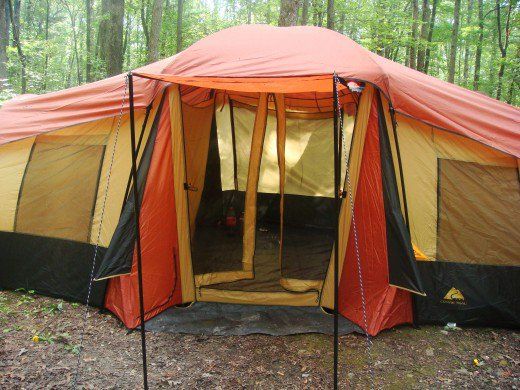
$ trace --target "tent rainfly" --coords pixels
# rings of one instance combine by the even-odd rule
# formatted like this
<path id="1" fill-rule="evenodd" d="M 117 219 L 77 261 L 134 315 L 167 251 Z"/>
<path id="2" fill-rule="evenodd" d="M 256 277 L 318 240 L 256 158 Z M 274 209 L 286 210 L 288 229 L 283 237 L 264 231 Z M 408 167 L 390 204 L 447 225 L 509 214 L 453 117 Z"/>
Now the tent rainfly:
<path id="1" fill-rule="evenodd" d="M 375 55 L 339 33 L 320 28 L 250 25 L 225 29 L 202 40 L 175 56 L 119 76 L 62 91 L 8 101 L 0 113 L 0 288 L 28 288 L 42 294 L 85 302 L 91 277 L 95 278 L 89 304 L 109 309 L 130 329 L 139 325 L 141 313 L 147 320 L 173 305 L 201 301 L 272 305 L 319 306 L 337 311 L 372 335 L 401 323 L 450 322 L 518 327 L 520 323 L 520 112 L 517 108 L 429 76 Z M 135 181 L 132 177 L 132 155 L 136 161 Z M 142 286 L 142 314 L 140 308 L 139 278 Z"/>

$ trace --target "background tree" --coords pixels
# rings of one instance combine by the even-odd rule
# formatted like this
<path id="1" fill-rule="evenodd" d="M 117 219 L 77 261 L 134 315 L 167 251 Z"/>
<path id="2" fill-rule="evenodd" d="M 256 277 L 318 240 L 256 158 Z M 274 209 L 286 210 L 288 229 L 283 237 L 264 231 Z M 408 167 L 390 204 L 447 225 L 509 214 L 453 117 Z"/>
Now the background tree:
<path id="1" fill-rule="evenodd" d="M 8 28 L 6 14 L 6 6 L 7 8 L 6 0 L 0 0 L 0 93 L 6 88 L 8 75 L 7 72 L 7 63 L 8 59 L 7 57 L 8 37 Z"/>
<path id="2" fill-rule="evenodd" d="M 449 61 L 448 68 L 448 81 L 453 83 L 455 79 L 455 73 L 456 59 L 458 47 L 458 41 L 460 16 L 460 12 L 461 0 L 455 0 L 454 3 L 453 24 L 451 36 Z"/>
<path id="3" fill-rule="evenodd" d="M 281 0 L 280 11 L 278 25 L 281 26 L 292 26 L 297 24 L 297 20 L 299 7 L 299 0 Z"/>
<path id="4" fill-rule="evenodd" d="M 99 25 L 98 46 L 99 44 L 99 56 L 105 68 L 106 74 L 108 76 L 116 75 L 122 72 L 123 49 L 123 32 L 124 10 L 124 0 L 102 0 L 101 11 L 101 19 Z"/>

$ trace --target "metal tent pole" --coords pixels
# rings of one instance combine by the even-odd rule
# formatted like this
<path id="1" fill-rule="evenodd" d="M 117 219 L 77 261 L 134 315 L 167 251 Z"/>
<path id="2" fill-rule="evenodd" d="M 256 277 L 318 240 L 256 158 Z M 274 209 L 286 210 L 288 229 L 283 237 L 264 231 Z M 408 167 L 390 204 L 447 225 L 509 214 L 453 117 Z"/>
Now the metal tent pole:
<path id="1" fill-rule="evenodd" d="M 139 197 L 137 183 L 137 158 L 135 130 L 134 104 L 133 83 L 133 76 L 131 72 L 128 72 L 130 116 L 131 139 L 132 161 L 131 173 L 132 171 L 134 205 L 135 225 L 137 260 L 137 266 L 140 314 L 140 325 L 142 353 L 143 373 L 143 386 L 145 390 L 148 390 L 147 369 L 146 340 L 144 314 L 144 299 L 143 292 L 142 269 L 141 248 L 140 237 L 139 216 L 140 210 Z"/>
<path id="2" fill-rule="evenodd" d="M 338 390 L 338 362 L 339 352 L 338 348 L 339 338 L 339 314 L 338 310 L 339 306 L 339 293 L 338 289 L 339 277 L 339 227 L 340 201 L 339 193 L 340 175 L 340 162 L 338 146 L 339 145 L 338 126 L 338 115 L 337 108 L 338 104 L 336 78 L 336 74 L 334 72 L 333 81 L 334 121 L 334 135 L 334 192 L 336 207 L 335 239 L 334 252 L 334 384 L 333 388 Z"/>

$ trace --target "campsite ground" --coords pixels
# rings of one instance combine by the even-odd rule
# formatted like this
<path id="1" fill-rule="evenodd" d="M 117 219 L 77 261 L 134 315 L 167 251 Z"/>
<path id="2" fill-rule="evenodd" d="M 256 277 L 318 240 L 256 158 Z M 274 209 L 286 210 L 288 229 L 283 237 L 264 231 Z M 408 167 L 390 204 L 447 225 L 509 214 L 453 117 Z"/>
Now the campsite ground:
<path id="1" fill-rule="evenodd" d="M 253 388 L 270 389 L 331 388 L 332 340 L 330 336 L 310 334 L 281 337 L 257 335 L 235 337 L 179 335 L 160 333 L 147 333 L 150 388 L 223 389 Z M 520 332 L 501 329 L 475 328 L 447 332 L 438 326 L 424 326 L 417 330 L 406 326 L 383 332 L 373 340 L 373 370 L 377 388 L 520 388 Z M 0 388 L 19 389 L 65 388 L 69 386 L 76 370 L 84 307 L 28 293 L 2 291 L 0 295 Z M 141 353 L 139 332 L 129 333 L 111 314 L 100 314 L 93 309 L 88 321 L 78 383 L 85 388 L 141 388 Z M 349 388 L 368 388 L 370 376 L 365 353 L 365 338 L 359 335 L 341 336 L 341 387 L 345 389 L 345 381 L 349 381 Z M 39 343 L 32 340 L 35 334 L 39 334 Z M 477 358 L 481 365 L 477 366 L 472 362 Z"/>

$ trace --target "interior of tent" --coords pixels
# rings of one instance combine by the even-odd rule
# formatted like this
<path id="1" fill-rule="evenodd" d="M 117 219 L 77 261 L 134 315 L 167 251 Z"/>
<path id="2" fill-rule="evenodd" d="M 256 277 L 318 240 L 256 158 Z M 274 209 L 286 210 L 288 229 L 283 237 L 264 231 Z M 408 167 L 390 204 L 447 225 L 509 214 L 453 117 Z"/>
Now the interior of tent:
<path id="1" fill-rule="evenodd" d="M 227 297 L 237 296 L 244 303 L 285 302 L 288 293 L 294 294 L 289 301 L 293 304 L 317 305 L 332 253 L 335 224 L 333 113 L 330 94 L 298 94 L 286 96 L 271 94 L 254 94 L 244 95 L 214 91 L 204 107 L 195 107 L 182 103 L 186 168 L 191 255 L 195 285 L 199 299 L 227 301 Z M 346 139 L 350 142 L 355 104 L 351 95 L 345 92 L 342 103 L 349 110 L 344 112 L 347 134 Z"/>

